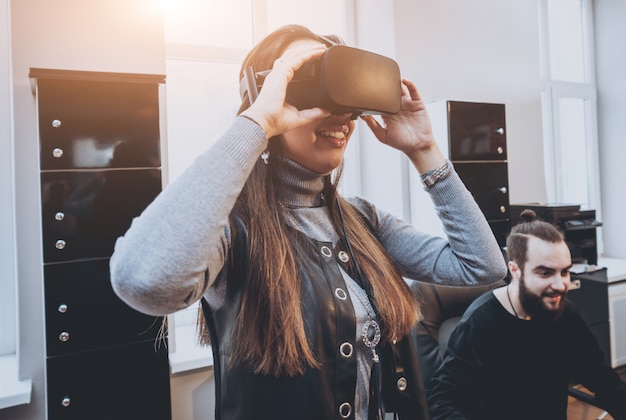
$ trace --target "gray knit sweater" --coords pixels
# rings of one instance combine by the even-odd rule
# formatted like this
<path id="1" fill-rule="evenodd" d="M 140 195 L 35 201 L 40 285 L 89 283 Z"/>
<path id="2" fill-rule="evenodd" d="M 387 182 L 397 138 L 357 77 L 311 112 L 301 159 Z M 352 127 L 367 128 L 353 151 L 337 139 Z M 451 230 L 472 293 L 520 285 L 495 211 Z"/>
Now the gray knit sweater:
<path id="1" fill-rule="evenodd" d="M 238 196 L 255 163 L 267 145 L 265 134 L 257 124 L 243 117 L 237 117 L 228 131 L 157 197 L 133 223 L 124 236 L 118 239 L 110 263 L 112 285 L 119 297 L 132 307 L 147 314 L 164 315 L 186 308 L 204 296 L 213 308 L 219 307 L 223 300 L 226 278 L 223 268 L 230 245 L 228 218 Z M 454 285 L 477 285 L 501 280 L 506 275 L 506 267 L 500 250 L 488 225 L 476 203 L 452 168 L 450 174 L 430 188 L 429 192 L 442 220 L 447 239 L 431 236 L 417 230 L 410 224 L 378 209 L 379 230 L 374 233 L 392 258 L 410 279 Z M 282 198 L 287 223 L 316 240 L 336 243 L 338 235 L 333 231 L 326 208 L 321 206 L 322 174 L 314 173 L 293 162 L 284 161 L 281 181 L 288 185 L 290 193 Z M 344 273 L 355 309 L 358 333 L 368 314 L 355 295 L 363 290 Z M 358 395 L 368 395 L 362 387 L 367 385 L 366 375 L 360 375 Z M 367 356 L 366 349 L 360 349 L 361 359 Z"/>
<path id="2" fill-rule="evenodd" d="M 118 239 L 110 261 L 111 279 L 115 292 L 130 306 L 144 313 L 155 315 L 169 314 L 187 307 L 200 299 L 214 283 L 225 262 L 229 246 L 228 217 L 241 190 L 256 161 L 267 145 L 265 134 L 257 124 L 243 117 L 237 117 L 229 130 L 156 198 L 133 223 L 124 236 Z M 450 175 L 434 185 L 429 191 L 448 236 L 447 240 L 422 233 L 406 222 L 379 209 L 380 228 L 376 235 L 391 257 L 410 278 L 424 281 L 455 285 L 473 285 L 498 281 L 506 275 L 506 269 L 501 252 L 488 225 L 475 201 L 453 170 Z M 303 219 L 308 219 L 312 211 L 303 211 Z M 306 193 L 299 197 L 307 207 Z M 302 225 L 312 224 L 303 220 Z"/>

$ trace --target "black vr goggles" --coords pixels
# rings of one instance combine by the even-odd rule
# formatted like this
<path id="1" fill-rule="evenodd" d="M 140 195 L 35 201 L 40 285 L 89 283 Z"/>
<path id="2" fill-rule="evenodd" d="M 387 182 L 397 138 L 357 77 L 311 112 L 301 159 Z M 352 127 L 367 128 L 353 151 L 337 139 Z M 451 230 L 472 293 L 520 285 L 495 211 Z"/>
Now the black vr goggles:
<path id="1" fill-rule="evenodd" d="M 318 107 L 324 108 L 335 114 L 353 113 L 353 117 L 363 114 L 397 113 L 400 109 L 402 92 L 399 67 L 395 61 L 384 56 L 362 50 L 341 45 L 333 45 L 326 50 L 320 59 L 305 63 L 295 74 L 288 86 L 286 101 L 299 109 Z M 241 82 L 240 91 L 241 97 L 247 91 L 251 104 L 256 98 L 257 94 L 270 70 L 255 73 L 253 68 L 244 69 L 244 77 Z"/>

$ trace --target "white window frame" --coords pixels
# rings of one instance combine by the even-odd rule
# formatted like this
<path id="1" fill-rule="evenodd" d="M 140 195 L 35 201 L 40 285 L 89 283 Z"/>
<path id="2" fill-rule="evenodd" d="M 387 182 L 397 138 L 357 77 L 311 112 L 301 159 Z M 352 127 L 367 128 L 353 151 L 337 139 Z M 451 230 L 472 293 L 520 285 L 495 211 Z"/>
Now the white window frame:
<path id="1" fill-rule="evenodd" d="M 553 135 L 550 139 L 553 165 L 550 169 L 546 168 L 549 178 L 552 183 L 552 196 L 556 202 L 564 202 L 565 198 L 563 194 L 565 172 L 559 155 L 556 151 L 560 150 L 562 140 L 560 122 L 560 100 L 568 98 L 583 100 L 585 107 L 586 153 L 588 196 L 588 203 L 596 210 L 600 204 L 599 171 L 599 155 L 597 137 L 597 96 L 595 88 L 587 85 L 553 81 L 547 90 L 551 98 L 552 124 Z"/>
<path id="2" fill-rule="evenodd" d="M 547 189 L 547 198 L 549 202 L 567 202 L 563 189 L 563 180 L 567 175 L 564 170 L 564 166 L 561 155 L 558 151 L 563 140 L 561 135 L 559 103 L 561 99 L 568 98 L 582 99 L 585 104 L 585 125 L 588 203 L 589 208 L 594 209 L 598 220 L 602 220 L 597 119 L 597 88 L 595 78 L 595 60 L 593 28 L 593 7 L 592 0 L 571 0 L 581 1 L 582 13 L 583 58 L 585 82 L 568 82 L 553 80 L 551 75 L 548 8 L 548 0 L 540 0 L 539 4 L 541 53 L 542 57 L 542 101 L 544 130 L 544 159 Z M 603 245 L 601 229 L 598 229 L 598 255 L 603 253 Z"/>
<path id="3" fill-rule="evenodd" d="M 10 40 L 10 17 L 8 0 L 0 0 L 0 55 L 1 59 L 0 74 L 0 147 L 3 151 L 0 155 L 0 199 L 3 204 L 0 208 L 0 241 L 2 251 L 0 257 L 0 356 L 16 354 L 17 287 L 15 215 L 13 126 Z"/>
<path id="4" fill-rule="evenodd" d="M 0 157 L 0 200 L 3 204 L 0 208 L 0 409 L 22 404 L 29 403 L 31 398 L 32 383 L 30 379 L 20 379 L 19 368 L 18 314 L 17 275 L 17 256 L 15 222 L 14 141 L 13 121 L 11 55 L 10 4 L 9 0 L 0 0 L 0 64 L 0 124 Z"/>

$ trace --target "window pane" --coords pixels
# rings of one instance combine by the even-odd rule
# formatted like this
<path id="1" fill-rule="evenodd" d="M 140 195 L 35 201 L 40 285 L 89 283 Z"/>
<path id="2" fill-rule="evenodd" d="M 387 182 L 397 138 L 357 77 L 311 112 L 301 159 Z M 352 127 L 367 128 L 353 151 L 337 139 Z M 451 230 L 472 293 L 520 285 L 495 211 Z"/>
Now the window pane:
<path id="1" fill-rule="evenodd" d="M 583 17 L 581 0 L 548 0 L 548 20 L 550 52 L 551 79 L 556 80 L 576 82 L 585 82 L 584 66 Z"/>
<path id="2" fill-rule="evenodd" d="M 167 84 L 167 122 L 169 182 L 173 181 L 184 169 L 192 163 L 196 156 L 207 150 L 231 124 L 240 104 L 238 75 L 240 65 L 227 63 L 215 63 L 200 61 L 166 60 Z"/>
<path id="3" fill-rule="evenodd" d="M 584 206 L 589 206 L 588 185 L 588 173 L 586 139 L 586 123 L 585 100 L 578 98 L 560 98 L 559 103 L 559 125 L 560 131 L 559 152 L 561 159 L 562 168 L 560 176 L 562 185 L 560 198 L 562 202 L 577 204 Z"/>
<path id="4" fill-rule="evenodd" d="M 322 34 L 331 34 L 338 35 L 345 38 L 345 34 L 342 30 L 346 20 L 344 2 L 339 2 L 335 0 L 320 0 L 308 2 L 287 0 L 266 0 L 267 7 L 268 29 L 270 31 L 283 25 L 295 23 L 306 26 L 314 32 Z"/>
<path id="5" fill-rule="evenodd" d="M 164 0 L 164 18 L 165 38 L 167 43 L 226 48 L 251 49 L 253 39 L 252 30 L 252 0 L 231 0 L 227 1 L 211 0 Z"/>

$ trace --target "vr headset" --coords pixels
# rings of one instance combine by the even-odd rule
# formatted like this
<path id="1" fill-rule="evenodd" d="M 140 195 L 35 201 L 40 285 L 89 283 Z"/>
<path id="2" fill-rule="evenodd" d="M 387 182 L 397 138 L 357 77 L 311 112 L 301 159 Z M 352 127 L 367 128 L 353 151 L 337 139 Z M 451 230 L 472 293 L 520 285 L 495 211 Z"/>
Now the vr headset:
<path id="1" fill-rule="evenodd" d="M 294 75 L 287 88 L 286 101 L 299 109 L 318 107 L 324 108 L 335 114 L 353 113 L 354 118 L 362 114 L 371 114 L 396 113 L 400 110 L 402 92 L 399 67 L 394 60 L 371 52 L 341 45 L 333 45 L 327 49 L 319 59 L 305 63 Z M 244 75 L 240 87 L 241 98 L 247 92 L 252 104 L 270 71 L 255 72 L 253 68 L 244 69 Z"/>

